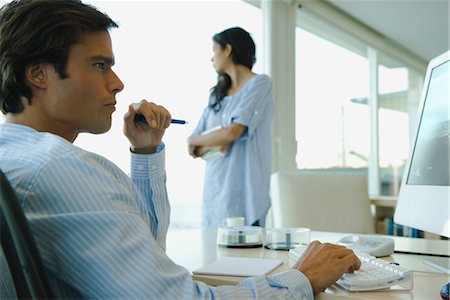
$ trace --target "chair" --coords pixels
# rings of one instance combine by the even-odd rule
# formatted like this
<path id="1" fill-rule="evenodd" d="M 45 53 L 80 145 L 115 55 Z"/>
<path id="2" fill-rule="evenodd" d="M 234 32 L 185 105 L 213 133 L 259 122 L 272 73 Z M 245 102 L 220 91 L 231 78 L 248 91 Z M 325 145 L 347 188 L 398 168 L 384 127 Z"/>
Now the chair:
<path id="1" fill-rule="evenodd" d="M 0 296 L 5 297 L 16 297 L 19 299 L 53 299 L 54 297 L 39 252 L 32 235 L 26 219 L 14 191 L 8 181 L 4 173 L 0 169 L 0 218 L 1 242 L 0 261 L 1 271 L 0 286 L 2 289 Z M 12 282 L 14 286 L 15 295 L 10 293 L 5 295 L 5 290 Z M 7 263 L 3 263 L 5 258 Z"/>
<path id="2" fill-rule="evenodd" d="M 293 171 L 285 171 L 272 174 L 271 179 L 272 219 L 273 227 L 306 227 L 316 231 L 329 231 L 353 233 L 374 233 L 374 223 L 370 208 L 370 200 L 368 196 L 367 177 L 363 174 L 351 174 Z"/>

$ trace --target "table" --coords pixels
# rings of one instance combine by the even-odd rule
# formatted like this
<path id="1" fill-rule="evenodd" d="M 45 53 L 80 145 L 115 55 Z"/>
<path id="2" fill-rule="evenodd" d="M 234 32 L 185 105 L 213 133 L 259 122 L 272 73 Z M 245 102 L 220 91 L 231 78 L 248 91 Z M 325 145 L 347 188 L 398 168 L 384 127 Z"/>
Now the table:
<path id="1" fill-rule="evenodd" d="M 185 267 L 190 271 L 194 270 L 225 256 L 250 257 L 281 259 L 284 263 L 270 274 L 272 274 L 289 269 L 295 262 L 289 258 L 287 251 L 271 250 L 262 247 L 258 248 L 242 249 L 217 247 L 216 243 L 217 229 L 191 229 L 193 230 L 169 231 L 167 238 L 167 254 L 174 262 Z M 439 292 L 445 284 L 450 280 L 450 276 L 433 269 L 422 262 L 423 255 L 399 253 L 395 253 L 384 259 L 397 262 L 403 267 L 413 270 L 413 289 L 408 291 L 390 291 L 350 293 L 333 285 L 324 292 L 315 297 L 320 300 L 331 299 L 399 299 L 417 300 L 424 299 L 440 299 Z M 393 237 L 395 241 L 395 250 L 405 252 L 418 252 L 442 255 L 450 255 L 450 241 L 419 239 L 400 237 Z M 240 277 L 201 275 L 194 275 L 193 279 L 203 281 L 210 285 L 234 285 L 244 278 Z M 349 234 L 344 233 L 322 232 L 311 231 L 311 240 L 318 240 L 322 242 L 330 242 L 334 243 L 342 237 Z"/>

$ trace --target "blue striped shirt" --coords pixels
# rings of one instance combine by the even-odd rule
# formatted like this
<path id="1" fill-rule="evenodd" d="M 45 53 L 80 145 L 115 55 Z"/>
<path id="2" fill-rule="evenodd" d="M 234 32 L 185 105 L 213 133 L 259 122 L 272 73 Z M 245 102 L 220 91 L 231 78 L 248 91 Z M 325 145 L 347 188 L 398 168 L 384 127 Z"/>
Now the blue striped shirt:
<path id="1" fill-rule="evenodd" d="M 112 163 L 101 156 L 80 149 L 61 137 L 48 133 L 39 132 L 29 127 L 13 124 L 2 124 L 0 128 L 0 166 L 15 189 L 31 228 L 49 275 L 51 283 L 58 298 L 149 299 L 244 299 L 252 298 L 269 299 L 313 299 L 312 290 L 309 282 L 302 273 L 292 270 L 270 277 L 257 277 L 244 280 L 237 286 L 212 287 L 200 282 L 193 281 L 189 271 L 173 262 L 165 253 L 165 239 L 168 228 L 170 210 L 165 183 L 164 151 L 150 155 L 131 153 L 131 179 Z"/>

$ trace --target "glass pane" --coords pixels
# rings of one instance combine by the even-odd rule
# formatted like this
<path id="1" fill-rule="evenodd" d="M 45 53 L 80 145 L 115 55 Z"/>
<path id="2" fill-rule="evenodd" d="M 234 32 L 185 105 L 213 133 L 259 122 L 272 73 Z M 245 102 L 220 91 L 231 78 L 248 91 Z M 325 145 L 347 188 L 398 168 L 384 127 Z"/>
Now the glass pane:
<path id="1" fill-rule="evenodd" d="M 369 91 L 369 66 L 367 58 L 361 56 L 347 49 L 341 47 L 303 29 L 297 28 L 296 33 L 296 137 L 298 142 L 297 165 L 299 169 L 346 168 L 367 168 L 369 151 L 369 109 L 367 103 L 367 99 Z"/>
<path id="2" fill-rule="evenodd" d="M 188 125 L 173 125 L 168 128 L 163 139 L 166 146 L 167 187 L 172 208 L 171 215 L 171 227 L 200 227 L 200 213 L 204 173 L 204 163 L 199 159 L 194 160 L 187 153 L 186 139 L 190 135 L 207 103 L 210 89 L 216 82 L 217 75 L 212 67 L 212 36 L 216 33 L 233 26 L 243 27 L 253 35 L 257 48 L 257 62 L 253 69 L 257 74 L 262 72 L 262 18 L 260 9 L 242 1 L 132 1 L 89 1 L 94 5 L 107 13 L 113 20 L 118 21 L 120 27 L 111 31 L 116 63 L 114 69 L 125 85 L 125 89 L 118 96 L 111 130 L 106 134 L 95 136 L 88 134 L 81 134 L 76 142 L 78 146 L 106 157 L 112 161 L 128 173 L 129 165 L 128 142 L 122 133 L 122 117 L 125 113 L 129 104 L 144 99 L 163 105 L 169 110 L 174 118 L 184 119 L 188 121 Z"/>
<path id="3" fill-rule="evenodd" d="M 418 84 L 413 84 L 419 80 L 410 80 L 416 77 L 404 65 L 380 55 L 380 61 L 381 63 L 378 68 L 379 82 L 378 92 L 379 94 L 379 156 L 380 192 L 382 196 L 397 196 L 400 188 L 405 163 L 408 157 L 410 142 L 410 133 L 416 114 L 418 98 L 420 96 Z"/>

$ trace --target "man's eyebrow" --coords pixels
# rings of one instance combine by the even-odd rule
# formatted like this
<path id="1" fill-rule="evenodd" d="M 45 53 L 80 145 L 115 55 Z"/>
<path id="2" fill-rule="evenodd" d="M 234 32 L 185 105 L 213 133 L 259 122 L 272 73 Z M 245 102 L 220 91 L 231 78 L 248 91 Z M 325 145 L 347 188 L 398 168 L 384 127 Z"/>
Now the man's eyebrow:
<path id="1" fill-rule="evenodd" d="M 94 61 L 99 61 L 99 60 L 104 62 L 112 66 L 116 63 L 115 62 L 114 58 L 100 55 L 96 56 L 94 56 L 89 58 L 89 60 Z"/>

